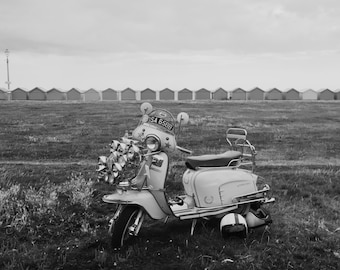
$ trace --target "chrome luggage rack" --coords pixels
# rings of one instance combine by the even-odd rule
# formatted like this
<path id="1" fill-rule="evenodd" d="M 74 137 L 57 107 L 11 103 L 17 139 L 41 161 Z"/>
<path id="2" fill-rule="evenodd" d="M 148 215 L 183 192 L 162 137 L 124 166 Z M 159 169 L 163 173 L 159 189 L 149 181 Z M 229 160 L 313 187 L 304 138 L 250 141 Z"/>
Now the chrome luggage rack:
<path id="1" fill-rule="evenodd" d="M 226 140 L 230 148 L 234 151 L 238 151 L 242 154 L 241 159 L 235 160 L 236 161 L 238 165 L 236 166 L 251 166 L 252 171 L 254 170 L 256 165 L 255 158 L 257 153 L 254 146 L 251 144 L 247 138 L 247 132 L 245 129 L 241 128 L 229 128 L 226 132 Z"/>

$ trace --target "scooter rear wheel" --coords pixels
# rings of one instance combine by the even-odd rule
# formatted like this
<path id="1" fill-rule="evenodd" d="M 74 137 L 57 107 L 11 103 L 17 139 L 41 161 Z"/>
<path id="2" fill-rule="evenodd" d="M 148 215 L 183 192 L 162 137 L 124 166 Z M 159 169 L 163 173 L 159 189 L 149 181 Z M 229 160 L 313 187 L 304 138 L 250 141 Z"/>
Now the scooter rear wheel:
<path id="1" fill-rule="evenodd" d="M 120 248 L 127 244 L 127 243 L 131 241 L 134 236 L 130 234 L 129 229 L 129 227 L 133 225 L 135 221 L 139 211 L 139 208 L 134 206 L 126 206 L 122 211 L 121 213 L 115 222 L 111 232 L 112 234 L 111 240 L 111 244 L 114 249 Z"/>

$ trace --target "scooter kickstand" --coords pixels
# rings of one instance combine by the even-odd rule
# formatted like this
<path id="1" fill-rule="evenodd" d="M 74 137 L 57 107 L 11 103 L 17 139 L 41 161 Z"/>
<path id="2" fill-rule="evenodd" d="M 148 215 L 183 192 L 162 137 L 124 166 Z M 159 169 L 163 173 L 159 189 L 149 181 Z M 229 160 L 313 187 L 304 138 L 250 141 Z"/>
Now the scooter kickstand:
<path id="1" fill-rule="evenodd" d="M 192 221 L 191 228 L 191 236 L 193 236 L 195 227 L 197 223 L 197 219 L 193 219 Z"/>

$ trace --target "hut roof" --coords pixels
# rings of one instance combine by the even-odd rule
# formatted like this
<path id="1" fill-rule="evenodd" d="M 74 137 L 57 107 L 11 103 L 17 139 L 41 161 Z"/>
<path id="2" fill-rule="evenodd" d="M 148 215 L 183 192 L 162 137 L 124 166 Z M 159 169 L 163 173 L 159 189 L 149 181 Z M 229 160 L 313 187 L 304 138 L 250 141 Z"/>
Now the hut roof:
<path id="1" fill-rule="evenodd" d="M 10 90 L 9 90 L 5 88 L 0 88 L 0 92 L 8 94 L 10 93 Z"/>
<path id="2" fill-rule="evenodd" d="M 205 88 L 201 88 L 198 90 L 195 91 L 197 92 L 211 92 Z"/>
<path id="3" fill-rule="evenodd" d="M 266 92 L 264 90 L 258 87 L 255 87 L 247 91 L 250 92 L 248 93 L 258 91 L 262 92 Z"/>
<path id="4" fill-rule="evenodd" d="M 110 88 L 108 88 L 102 91 L 103 92 L 107 92 L 112 91 L 117 92 L 117 90 Z"/>
<path id="5" fill-rule="evenodd" d="M 43 92 L 45 92 L 46 94 L 47 90 L 41 87 L 36 87 L 34 88 L 28 92 L 38 91 L 36 90 Z"/>
<path id="6" fill-rule="evenodd" d="M 59 91 L 57 92 L 65 93 L 66 91 L 62 89 L 58 88 L 52 88 L 46 92 L 48 93 L 54 91 Z"/>
<path id="7" fill-rule="evenodd" d="M 163 90 L 160 90 L 160 92 L 166 92 L 164 91 L 169 92 L 171 92 L 169 91 L 173 92 L 175 91 L 168 88 L 164 88 Z"/>
<path id="8" fill-rule="evenodd" d="M 319 89 L 316 91 L 320 93 L 325 92 L 329 92 L 336 93 L 328 88 L 320 88 L 322 89 Z"/>
<path id="9" fill-rule="evenodd" d="M 229 92 L 223 88 L 220 87 L 218 88 L 214 90 L 213 89 L 213 93 L 220 92 L 227 92 L 225 93 Z"/>
<path id="10" fill-rule="evenodd" d="M 305 89 L 303 89 L 302 88 L 301 93 L 310 92 L 315 92 L 316 94 L 316 90 L 309 88 Z"/>
<path id="11" fill-rule="evenodd" d="M 131 91 L 135 92 L 135 90 L 134 90 L 129 87 L 126 88 L 120 91 L 123 92 Z"/>
<path id="12" fill-rule="evenodd" d="M 285 88 L 287 89 L 283 89 L 282 92 L 286 93 L 291 91 L 298 92 L 299 92 L 297 89 L 293 88 Z"/>
<path id="13" fill-rule="evenodd" d="M 236 89 L 232 90 L 232 92 L 240 91 L 245 92 L 247 91 L 241 88 L 234 88 Z"/>
<path id="14" fill-rule="evenodd" d="M 81 93 L 82 91 L 80 89 L 76 88 L 71 88 L 71 89 L 66 92 L 68 92 L 73 91 Z"/>
<path id="15" fill-rule="evenodd" d="M 184 88 L 178 91 L 179 92 L 188 92 L 192 93 L 193 91 L 186 88 Z"/>
<path id="16" fill-rule="evenodd" d="M 98 91 L 93 88 L 91 88 L 89 89 L 84 91 L 84 93 L 93 92 L 99 93 L 98 92 Z"/>
<path id="17" fill-rule="evenodd" d="M 282 91 L 277 88 L 271 88 L 266 91 L 267 93 L 274 92 L 281 92 L 282 94 Z"/>
<path id="18" fill-rule="evenodd" d="M 145 89 L 140 91 L 142 92 L 140 93 L 149 92 L 154 92 L 155 94 L 156 91 L 152 89 L 148 88 Z"/>

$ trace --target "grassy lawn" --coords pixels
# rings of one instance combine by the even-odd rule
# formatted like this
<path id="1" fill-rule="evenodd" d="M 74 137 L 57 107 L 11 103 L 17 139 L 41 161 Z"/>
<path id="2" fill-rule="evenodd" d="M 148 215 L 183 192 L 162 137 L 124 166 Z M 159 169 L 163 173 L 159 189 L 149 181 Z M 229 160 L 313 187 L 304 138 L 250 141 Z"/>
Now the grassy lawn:
<path id="1" fill-rule="evenodd" d="M 194 236 L 190 237 L 190 222 L 181 222 L 171 217 L 167 224 L 157 221 L 147 220 L 134 244 L 123 252 L 113 253 L 107 231 L 108 215 L 113 213 L 113 206 L 104 204 L 100 198 L 112 190 L 111 186 L 96 182 L 96 164 L 98 155 L 108 155 L 110 140 L 119 138 L 128 130 L 132 130 L 138 122 L 140 115 L 140 102 L 112 102 L 82 103 L 46 102 L 3 102 L 0 106 L 0 269 L 340 269 L 340 106 L 339 102 L 288 102 L 238 102 L 234 101 L 182 102 L 151 102 L 156 107 L 163 107 L 175 114 L 185 110 L 190 116 L 190 124 L 183 128 L 178 144 L 193 151 L 195 155 L 226 151 L 225 134 L 228 127 L 242 127 L 247 129 L 250 141 L 254 144 L 258 153 L 256 171 L 272 189 L 272 194 L 278 201 L 269 207 L 274 224 L 268 229 L 253 230 L 246 240 L 235 238 L 224 240 L 219 235 L 218 224 L 211 222 L 199 222 Z M 171 160 L 167 189 L 172 193 L 182 193 L 181 175 L 184 171 L 183 162 L 185 155 L 173 154 Z"/>

